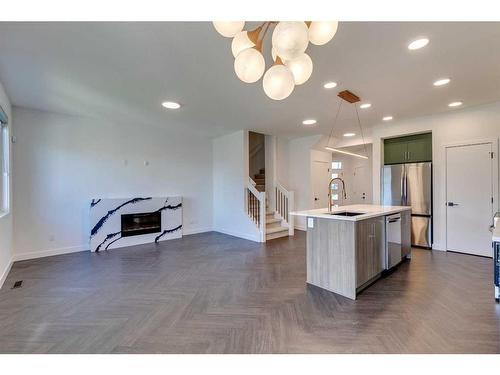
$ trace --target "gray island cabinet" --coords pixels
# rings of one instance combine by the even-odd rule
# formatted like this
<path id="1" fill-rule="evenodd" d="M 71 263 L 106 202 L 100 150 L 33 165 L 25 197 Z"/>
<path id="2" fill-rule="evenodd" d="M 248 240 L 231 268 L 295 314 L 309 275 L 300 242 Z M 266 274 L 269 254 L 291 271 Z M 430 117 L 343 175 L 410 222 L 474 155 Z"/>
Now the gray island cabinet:
<path id="1" fill-rule="evenodd" d="M 411 207 L 397 206 L 353 205 L 334 208 L 331 213 L 324 209 L 295 212 L 294 215 L 307 217 L 307 283 L 347 297 L 355 300 L 358 293 L 380 277 L 383 271 L 397 264 L 402 260 L 411 256 L 410 223 Z M 396 233 L 386 233 L 386 222 L 389 218 L 389 222 L 397 222 Z M 394 261 L 388 264 L 389 251 Z"/>

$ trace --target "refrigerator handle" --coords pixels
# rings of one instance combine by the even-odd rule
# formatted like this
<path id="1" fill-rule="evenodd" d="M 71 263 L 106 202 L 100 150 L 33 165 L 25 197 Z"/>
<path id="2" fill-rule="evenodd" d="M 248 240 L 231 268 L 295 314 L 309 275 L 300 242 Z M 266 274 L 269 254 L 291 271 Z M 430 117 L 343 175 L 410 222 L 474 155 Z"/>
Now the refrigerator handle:
<path id="1" fill-rule="evenodd" d="M 403 193 L 402 195 L 404 204 L 403 202 L 404 207 L 405 206 L 408 205 L 407 196 L 407 177 L 406 166 L 404 167 L 403 176 Z"/>
<path id="2" fill-rule="evenodd" d="M 405 200 L 405 169 L 403 165 L 403 170 L 401 174 L 400 188 L 401 192 L 401 205 L 406 205 Z"/>

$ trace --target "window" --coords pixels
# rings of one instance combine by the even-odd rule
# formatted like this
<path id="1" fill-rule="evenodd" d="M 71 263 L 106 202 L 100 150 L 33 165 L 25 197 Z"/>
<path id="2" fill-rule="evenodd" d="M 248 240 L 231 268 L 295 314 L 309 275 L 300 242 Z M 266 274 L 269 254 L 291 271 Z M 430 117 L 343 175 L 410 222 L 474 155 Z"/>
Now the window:
<path id="1" fill-rule="evenodd" d="M 342 162 L 338 161 L 333 161 L 332 164 L 332 170 L 338 170 L 342 169 Z"/>
<path id="2" fill-rule="evenodd" d="M 0 106 L 0 166 L 1 170 L 0 177 L 0 216 L 6 215 L 9 211 L 9 202 L 10 194 L 9 187 L 10 173 L 9 150 L 10 143 L 9 142 L 9 135 L 8 120 L 7 116 Z"/>
<path id="3" fill-rule="evenodd" d="M 338 190 L 338 183 L 333 183 L 332 186 L 332 190 Z"/>

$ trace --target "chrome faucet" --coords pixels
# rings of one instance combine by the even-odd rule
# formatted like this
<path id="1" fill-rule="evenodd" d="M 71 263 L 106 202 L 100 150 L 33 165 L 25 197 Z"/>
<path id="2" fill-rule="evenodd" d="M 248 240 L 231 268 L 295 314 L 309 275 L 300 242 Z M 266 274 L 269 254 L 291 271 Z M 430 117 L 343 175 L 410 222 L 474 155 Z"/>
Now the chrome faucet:
<path id="1" fill-rule="evenodd" d="M 343 179 L 339 177 L 334 177 L 336 178 L 331 179 L 328 185 L 328 212 L 331 213 L 333 205 L 332 206 L 331 187 L 332 183 L 336 180 L 339 180 L 342 184 L 343 200 L 347 199 L 345 184 L 344 180 Z"/>

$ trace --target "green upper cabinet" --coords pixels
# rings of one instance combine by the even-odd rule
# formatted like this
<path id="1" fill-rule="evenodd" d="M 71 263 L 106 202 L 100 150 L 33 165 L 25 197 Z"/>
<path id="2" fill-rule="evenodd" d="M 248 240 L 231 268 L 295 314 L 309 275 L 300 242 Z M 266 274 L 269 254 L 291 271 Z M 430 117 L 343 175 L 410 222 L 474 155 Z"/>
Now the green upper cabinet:
<path id="1" fill-rule="evenodd" d="M 432 161 L 432 137 L 431 133 L 424 133 L 426 134 L 421 134 L 384 140 L 384 165 L 393 164 L 423 162 Z"/>
<path id="2" fill-rule="evenodd" d="M 384 141 L 384 164 L 388 165 L 389 164 L 397 164 L 406 162 L 405 158 L 407 153 L 407 143 L 399 141 L 393 141 L 393 139 L 389 139 Z"/>

